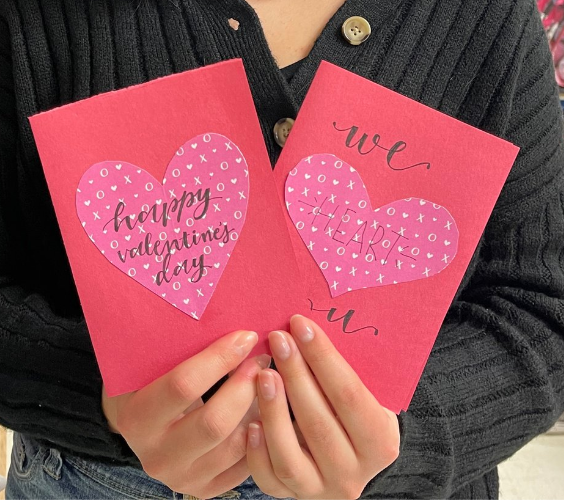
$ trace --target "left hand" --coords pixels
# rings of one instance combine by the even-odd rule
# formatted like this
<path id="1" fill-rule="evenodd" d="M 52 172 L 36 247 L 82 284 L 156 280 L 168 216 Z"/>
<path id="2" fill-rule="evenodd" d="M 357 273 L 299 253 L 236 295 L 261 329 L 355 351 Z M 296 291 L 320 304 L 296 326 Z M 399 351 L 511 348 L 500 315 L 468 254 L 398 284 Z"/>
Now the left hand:
<path id="1" fill-rule="evenodd" d="M 270 347 L 279 373 L 269 369 L 262 370 L 258 378 L 258 397 L 261 420 L 250 424 L 247 445 L 247 460 L 253 479 L 264 493 L 278 498 L 289 497 L 300 499 L 357 499 L 369 481 L 397 459 L 399 452 L 400 433 L 397 416 L 379 404 L 351 367 L 338 352 L 322 329 L 312 321 L 296 314 L 291 320 L 291 335 L 286 332 L 270 332 L 269 337 Z M 294 427 L 289 413 L 286 393 L 296 420 Z"/>

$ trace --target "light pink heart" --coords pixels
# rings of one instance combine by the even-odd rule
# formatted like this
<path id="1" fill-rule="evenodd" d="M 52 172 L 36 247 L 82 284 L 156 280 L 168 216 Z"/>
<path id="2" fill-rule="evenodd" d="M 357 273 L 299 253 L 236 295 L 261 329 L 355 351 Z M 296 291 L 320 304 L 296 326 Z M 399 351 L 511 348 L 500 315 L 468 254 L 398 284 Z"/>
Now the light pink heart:
<path id="1" fill-rule="evenodd" d="M 330 288 L 330 294 L 334 297 L 353 290 L 407 282 L 427 278 L 439 273 L 451 263 L 457 252 L 459 233 L 454 219 L 444 207 L 426 200 L 414 197 L 398 200 L 373 210 L 369 197 L 359 173 L 349 165 L 332 154 L 317 154 L 301 160 L 288 176 L 285 185 L 285 199 L 288 212 L 302 239 L 321 270 Z"/>
<path id="2" fill-rule="evenodd" d="M 81 178 L 76 195 L 77 213 L 86 233 L 101 252 L 114 266 L 151 291 L 195 319 L 201 317 L 224 271 L 245 222 L 249 192 L 248 170 L 246 161 L 237 146 L 224 136 L 212 132 L 193 138 L 177 150 L 167 168 L 162 183 L 140 167 L 123 161 L 104 161 L 91 166 Z"/>

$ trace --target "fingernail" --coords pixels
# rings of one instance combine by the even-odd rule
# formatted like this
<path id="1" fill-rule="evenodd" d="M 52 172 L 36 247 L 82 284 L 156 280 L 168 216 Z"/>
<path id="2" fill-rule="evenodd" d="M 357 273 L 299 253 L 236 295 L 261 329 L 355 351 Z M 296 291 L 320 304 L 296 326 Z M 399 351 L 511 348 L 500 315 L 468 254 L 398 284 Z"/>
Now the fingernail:
<path id="1" fill-rule="evenodd" d="M 288 341 L 284 333 L 278 331 L 274 331 L 269 334 L 270 345 L 272 350 L 276 357 L 281 360 L 285 360 L 290 357 L 291 351 Z"/>
<path id="2" fill-rule="evenodd" d="M 302 342 L 307 342 L 311 341 L 314 337 L 314 331 L 310 324 L 309 320 L 303 316 L 299 315 L 296 315 L 292 327 L 293 325 L 292 333 Z"/>
<path id="3" fill-rule="evenodd" d="M 275 398 L 276 392 L 275 382 L 273 374 L 266 370 L 259 373 L 259 382 L 261 393 L 264 399 L 269 401 Z"/>
<path id="4" fill-rule="evenodd" d="M 244 331 L 238 336 L 234 342 L 234 346 L 240 355 L 245 355 L 249 353 L 258 341 L 258 335 L 256 332 L 248 331 Z"/>
<path id="5" fill-rule="evenodd" d="M 258 448 L 260 444 L 260 429 L 258 424 L 254 423 L 250 423 L 248 427 L 248 435 L 249 443 L 252 448 Z"/>
<path id="6" fill-rule="evenodd" d="M 262 354 L 255 357 L 255 360 L 260 367 L 264 369 L 269 367 L 272 359 L 270 355 L 266 354 Z"/>

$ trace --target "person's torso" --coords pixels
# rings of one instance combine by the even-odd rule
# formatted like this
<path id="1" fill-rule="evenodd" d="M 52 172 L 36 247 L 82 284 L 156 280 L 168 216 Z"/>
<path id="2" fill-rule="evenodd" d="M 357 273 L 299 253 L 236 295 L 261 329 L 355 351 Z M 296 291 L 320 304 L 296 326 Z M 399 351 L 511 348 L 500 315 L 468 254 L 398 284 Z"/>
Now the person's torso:
<path id="1" fill-rule="evenodd" d="M 518 66 L 526 55 L 517 50 L 524 22 L 531 17 L 533 2 L 510 0 L 384 0 L 347 0 L 328 21 L 311 50 L 288 82 L 272 55 L 256 12 L 243 0 L 4 0 L 0 5 L 0 38 L 10 48 L 13 72 L 17 142 L 13 157 L 5 163 L 14 166 L 0 176 L 0 199 L 6 209 L 7 237 L 14 242 L 14 269 L 20 269 L 24 285 L 46 296 L 54 310 L 63 314 L 82 314 L 31 130 L 27 118 L 35 113 L 95 95 L 231 58 L 243 58 L 269 158 L 274 166 L 281 150 L 274 137 L 273 127 L 280 118 L 295 118 L 321 60 L 328 61 L 498 136 L 504 136 Z M 356 46 L 343 35 L 341 27 L 351 16 L 361 16 L 371 27 L 371 36 Z M 37 250 L 42 252 L 41 263 L 32 257 Z M 378 116 L 373 117 L 374 126 L 378 125 Z"/>

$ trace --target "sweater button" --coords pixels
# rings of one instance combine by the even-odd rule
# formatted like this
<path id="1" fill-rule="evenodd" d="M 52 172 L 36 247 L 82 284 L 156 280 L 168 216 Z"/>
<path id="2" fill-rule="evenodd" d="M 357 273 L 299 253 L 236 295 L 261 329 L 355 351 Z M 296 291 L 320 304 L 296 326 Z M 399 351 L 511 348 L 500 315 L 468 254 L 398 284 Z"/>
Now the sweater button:
<path id="1" fill-rule="evenodd" d="M 294 120 L 291 118 L 283 118 L 278 120 L 274 126 L 273 131 L 274 137 L 276 142 L 280 147 L 284 147 L 285 143 L 294 124 Z"/>
<path id="2" fill-rule="evenodd" d="M 342 34 L 347 41 L 352 45 L 359 45 L 368 39 L 371 33 L 371 27 L 367 20 L 359 16 L 354 16 L 347 19 L 342 26 Z"/>

